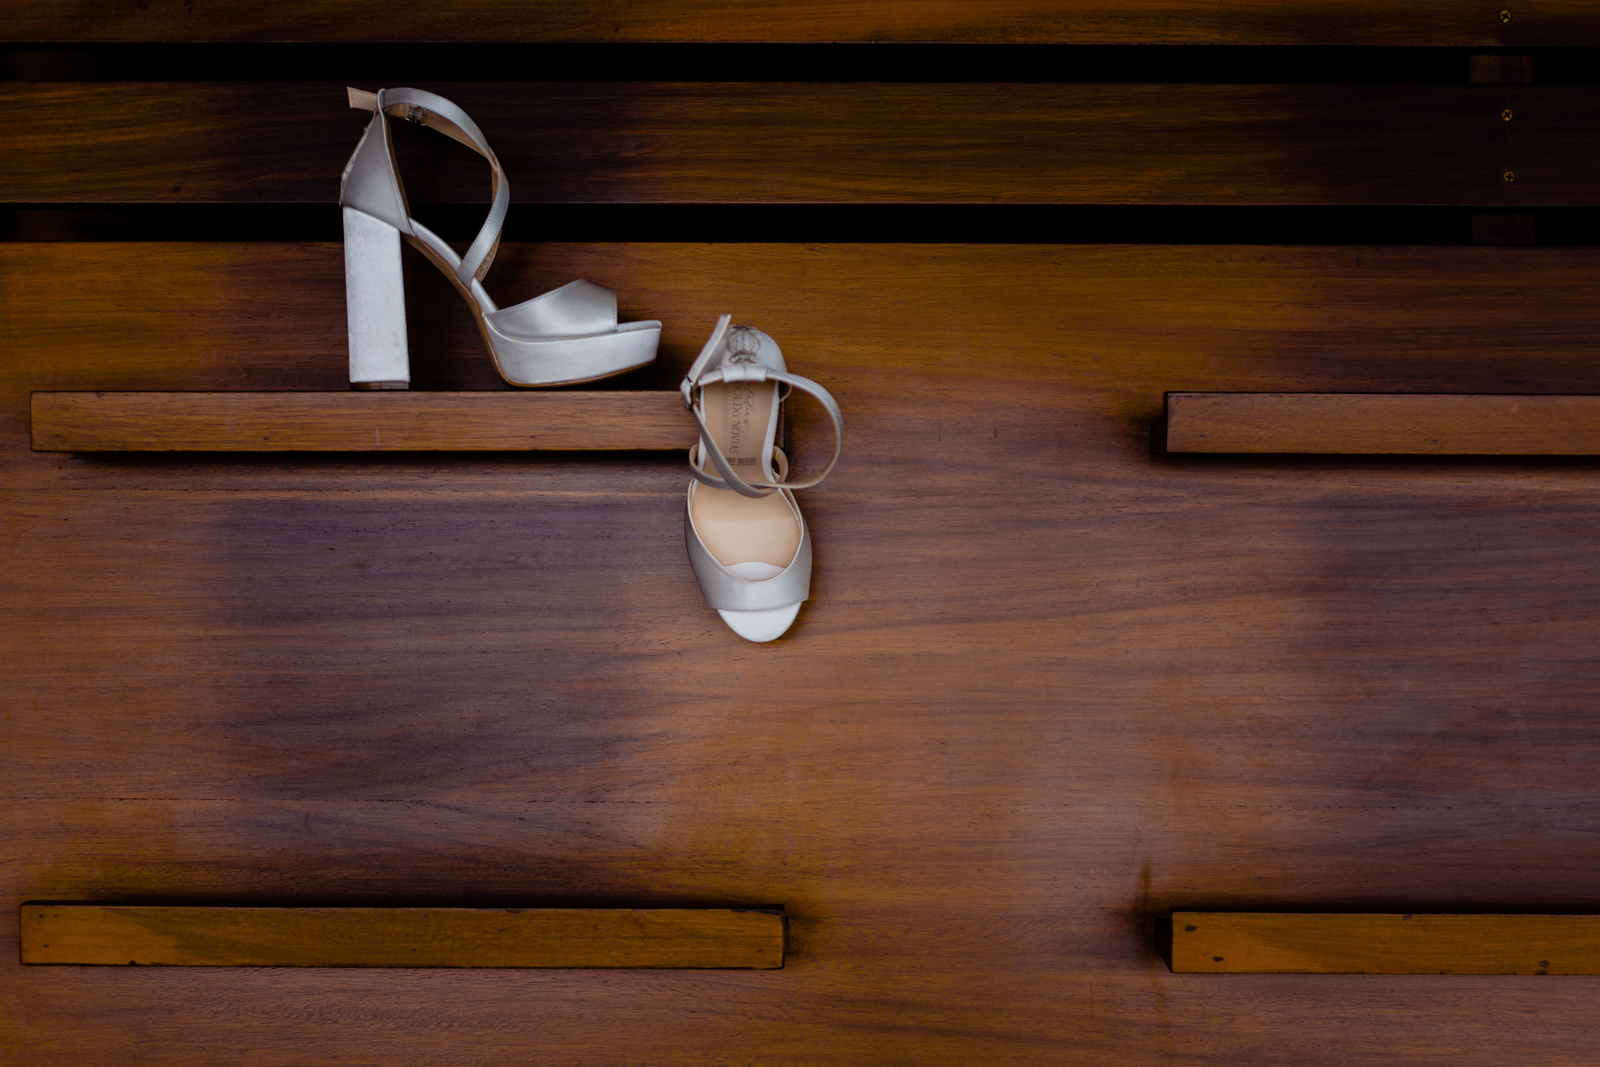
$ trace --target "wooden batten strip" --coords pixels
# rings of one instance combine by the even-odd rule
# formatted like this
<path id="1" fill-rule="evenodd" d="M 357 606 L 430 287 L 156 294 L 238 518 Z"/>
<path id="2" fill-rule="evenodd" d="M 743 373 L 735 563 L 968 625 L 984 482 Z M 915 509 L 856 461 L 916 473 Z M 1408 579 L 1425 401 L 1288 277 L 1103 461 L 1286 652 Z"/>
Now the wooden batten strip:
<path id="1" fill-rule="evenodd" d="M 1067 5 L 1058 0 L 992 0 L 980 5 L 947 2 L 893 3 L 847 0 L 809 6 L 770 0 L 617 0 L 601 5 L 562 3 L 551 0 L 463 0 L 446 10 L 414 0 L 351 0 L 335 5 L 266 4 L 221 0 L 198 10 L 182 4 L 70 6 L 41 0 L 12 0 L 0 18 L 0 31 L 8 41 L 93 42 L 440 42 L 734 42 L 904 42 L 1111 45 L 1232 45 L 1582 46 L 1600 39 L 1584 0 L 1540 0 L 1536 5 L 1511 4 L 1516 16 L 1502 15 L 1500 5 L 1432 0 L 1273 0 L 1216 0 L 1187 4 L 1129 0 Z"/>
<path id="2" fill-rule="evenodd" d="M 1600 395 L 1277 393 L 1168 393 L 1166 399 L 1166 449 L 1175 453 L 1299 453 L 1432 455 L 1600 455 Z"/>
<path id="3" fill-rule="evenodd" d="M 1394 974 L 1545 974 L 1600 975 L 1600 915 L 1363 914 L 1233 913 L 1173 911 L 1170 967 L 1175 973 Z"/>
<path id="4" fill-rule="evenodd" d="M 771 969 L 783 966 L 785 917 L 775 912 L 720 909 L 549 909 L 184 907 L 26 904 L 21 907 L 21 955 L 23 964 L 228 966 L 538 968 L 696 968 Z"/>
<path id="5" fill-rule="evenodd" d="M 32 395 L 32 446 L 35 451 L 94 452 L 169 451 L 311 452 L 595 450 L 657 450 L 689 448 L 696 435 L 679 393 L 662 391 L 516 392 L 424 392 L 383 391 L 265 392 L 37 392 Z"/>
<path id="6" fill-rule="evenodd" d="M 1600 165 L 1600 143 L 1588 134 L 1600 120 L 1600 86 L 997 83 L 587 82 L 428 84 L 474 116 L 506 170 L 514 202 L 555 204 L 811 204 L 1438 205 L 1525 210 L 1541 205 L 1576 207 L 1600 203 L 1600 187 L 1587 177 Z M 214 82 L 17 83 L 0 83 L 0 107 L 19 118 L 0 157 L 0 201 L 11 203 L 333 203 L 339 175 L 361 134 L 366 114 L 348 109 L 344 83 Z M 430 203 L 480 203 L 486 192 L 481 171 L 454 162 L 435 134 L 401 127 L 396 133 L 407 188 Z"/>

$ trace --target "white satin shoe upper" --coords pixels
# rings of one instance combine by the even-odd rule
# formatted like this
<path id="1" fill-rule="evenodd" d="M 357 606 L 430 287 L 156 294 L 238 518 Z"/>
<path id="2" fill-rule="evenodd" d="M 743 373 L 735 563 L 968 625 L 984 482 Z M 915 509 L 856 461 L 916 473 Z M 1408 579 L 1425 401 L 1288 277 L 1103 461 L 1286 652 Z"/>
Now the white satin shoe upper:
<path id="1" fill-rule="evenodd" d="M 777 343 L 759 329 L 730 325 L 730 316 L 724 314 L 681 386 L 685 404 L 695 417 L 701 440 L 689 453 L 692 476 L 686 501 L 685 540 L 691 565 L 706 601 L 738 635 L 755 642 L 772 641 L 787 631 L 810 592 L 812 541 L 792 490 L 818 485 L 833 470 L 842 449 L 842 413 L 830 393 L 816 382 L 789 373 Z M 742 478 L 716 441 L 705 419 L 704 388 L 719 383 L 767 383 L 804 391 L 819 400 L 833 422 L 836 444 L 834 454 L 821 474 L 805 482 L 789 483 L 787 457 L 774 443 L 781 399 L 773 404 L 761 444 L 759 480 Z M 705 487 L 754 499 L 777 494 L 799 529 L 798 547 L 783 567 L 768 561 L 732 559 L 726 546 L 720 561 L 707 542 L 711 532 L 697 526 L 697 495 Z M 707 461 L 718 473 L 707 471 Z"/>
<path id="2" fill-rule="evenodd" d="M 523 303 L 501 310 L 481 284 L 496 253 L 510 198 L 504 172 L 477 125 L 455 104 L 427 91 L 405 88 L 370 92 L 348 89 L 350 106 L 374 113 L 342 176 L 340 202 L 345 212 L 347 293 L 350 304 L 352 383 L 358 387 L 405 388 L 409 381 L 399 247 L 403 237 L 447 275 L 467 299 L 500 375 L 514 386 L 548 386 L 593 381 L 641 366 L 655 359 L 660 330 L 659 321 L 619 323 L 615 292 L 580 279 Z M 810 592 L 813 543 L 793 492 L 822 482 L 837 463 L 842 447 L 842 414 L 826 388 L 789 372 L 776 341 L 758 329 L 731 325 L 724 314 L 682 384 L 682 394 L 699 430 L 699 444 L 690 450 L 691 482 L 686 500 L 685 533 L 689 560 L 706 600 L 739 636 L 755 642 L 772 641 L 787 631 Z M 490 164 L 492 203 L 487 219 L 464 255 L 411 217 L 396 166 L 389 123 L 391 115 L 426 125 L 477 151 Z M 782 400 L 796 388 L 819 400 L 835 430 L 835 452 L 821 474 L 805 482 L 788 482 L 788 460 L 775 441 Z M 715 392 L 732 462 L 706 423 L 707 387 L 721 387 Z"/>
<path id="3" fill-rule="evenodd" d="M 499 373 L 510 385 L 543 386 L 574 384 L 612 376 L 647 364 L 655 358 L 661 326 L 660 321 L 618 322 L 615 292 L 586 281 L 576 281 L 518 305 L 500 310 L 481 285 L 492 263 L 509 203 L 509 188 L 501 166 L 477 125 L 457 105 L 435 94 L 412 88 L 384 89 L 374 93 L 348 89 L 350 106 L 375 112 L 346 167 L 341 184 L 340 203 L 393 227 L 446 274 L 468 299 Z M 487 219 L 465 254 L 460 256 L 444 240 L 411 217 L 395 162 L 389 124 L 391 115 L 422 123 L 473 149 L 490 163 L 492 203 Z"/>

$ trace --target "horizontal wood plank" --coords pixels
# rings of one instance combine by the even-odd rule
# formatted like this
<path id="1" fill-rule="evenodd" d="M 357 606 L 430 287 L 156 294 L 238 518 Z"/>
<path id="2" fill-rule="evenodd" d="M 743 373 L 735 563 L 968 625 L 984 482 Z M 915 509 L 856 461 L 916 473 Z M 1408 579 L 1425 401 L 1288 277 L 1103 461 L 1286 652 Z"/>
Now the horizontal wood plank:
<path id="1" fill-rule="evenodd" d="M 851 203 L 1463 205 L 1512 207 L 1595 204 L 1600 192 L 1587 176 L 1600 167 L 1600 147 L 1589 133 L 1600 123 L 1600 86 L 678 83 L 423 84 L 462 105 L 482 127 L 507 171 L 513 200 L 523 203 Z M 13 83 L 0 85 L 0 106 L 18 118 L 0 165 L 0 195 L 9 203 L 333 203 L 340 173 L 363 128 L 365 113 L 347 108 L 344 85 L 300 83 Z M 412 204 L 485 202 L 489 188 L 481 159 L 430 130 L 397 122 L 396 147 Z"/>
<path id="2" fill-rule="evenodd" d="M 1591 358 L 1600 336 L 1593 286 L 1600 253 L 1584 248 L 1457 247 L 786 245 L 571 245 L 503 244 L 487 288 L 506 303 L 583 276 L 619 291 L 624 318 L 666 320 L 658 361 L 623 380 L 627 402 L 654 405 L 666 433 L 690 435 L 674 388 L 722 311 L 771 328 L 796 368 L 813 372 L 846 401 L 851 453 L 875 427 L 901 421 L 898 406 L 861 382 L 930 374 L 914 354 L 931 352 L 950 373 L 979 376 L 963 386 L 976 404 L 1006 391 L 987 369 L 1011 359 L 1035 359 L 1062 388 L 1116 388 L 1117 432 L 1147 454 L 1149 425 L 1162 416 L 1164 392 L 1600 393 Z M 178 469 L 112 465 L 29 449 L 33 392 L 272 392 L 274 401 L 295 402 L 295 392 L 332 404 L 440 403 L 452 391 L 495 392 L 506 405 L 568 404 L 570 393 L 505 390 L 458 295 L 438 272 L 408 251 L 408 317 L 415 389 L 358 394 L 348 389 L 342 252 L 338 244 L 154 243 L 0 244 L 0 341 L 8 355 L 0 393 L 15 430 L 0 437 L 8 485 L 171 485 Z M 273 462 L 252 467 L 252 485 L 411 484 L 407 467 L 361 460 L 340 468 L 331 456 L 312 468 Z M 211 457 L 184 468 L 184 485 L 235 485 L 235 474 Z M 451 476 L 495 484 L 487 454 Z M 948 305 L 938 331 L 903 309 Z M 368 425 L 352 444 L 380 443 Z M 547 423 L 531 421 L 517 433 L 542 433 Z M 597 402 L 622 403 L 607 389 Z M 383 429 L 385 450 L 399 440 Z"/>
<path id="3" fill-rule="evenodd" d="M 1168 393 L 1166 400 L 1166 449 L 1175 453 L 1268 453 L 1441 455 L 1600 455 L 1600 395 L 1289 393 Z"/>
<path id="4" fill-rule="evenodd" d="M 53 4 L 43 0 L 16 0 L 0 22 L 0 32 L 7 40 L 79 42 L 237 41 L 738 42 L 993 42 L 1096 44 L 1300 44 L 1465 46 L 1593 44 L 1600 40 L 1591 8 L 1579 0 L 1528 0 L 1514 5 L 1514 18 L 1501 18 L 1501 3 L 1408 0 L 1392 4 L 1371 0 L 1290 0 L 1268 4 L 1237 0 L 1197 3 L 1180 0 L 1113 0 L 1088 6 L 1055 0 L 1001 0 L 978 5 L 951 0 L 881 3 L 851 0 L 799 7 L 776 0 L 624 0 L 603 5 L 473 0 L 443 9 L 413 0 L 402 3 L 354 0 L 253 5 L 234 0 L 197 8 L 180 0 L 155 0 L 137 5 Z"/>
<path id="5" fill-rule="evenodd" d="M 23 904 L 20 909 L 22 963 L 31 964 L 211 966 L 535 968 L 779 968 L 783 961 L 783 916 L 772 912 L 708 909 L 599 909 L 343 908 L 201 907 Z"/>
<path id="6" fill-rule="evenodd" d="M 1263 973 L 1292 974 L 1452 974 L 1461 975 L 1535 974 L 1600 975 L 1600 915 L 1219 913 L 1182 911 L 1172 913 L 1172 971 L 1185 974 Z"/>
<path id="7" fill-rule="evenodd" d="M 32 446 L 35 451 L 89 452 L 174 451 L 304 452 L 604 450 L 652 450 L 688 448 L 695 434 L 679 393 L 659 391 L 436 392 L 374 390 L 339 392 L 36 392 L 32 398 Z"/>

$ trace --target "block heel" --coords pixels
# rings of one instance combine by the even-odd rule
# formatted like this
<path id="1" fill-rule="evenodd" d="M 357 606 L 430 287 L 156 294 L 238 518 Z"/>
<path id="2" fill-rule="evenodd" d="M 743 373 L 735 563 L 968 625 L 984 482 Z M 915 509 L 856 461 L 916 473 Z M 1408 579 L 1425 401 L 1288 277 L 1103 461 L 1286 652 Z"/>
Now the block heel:
<path id="1" fill-rule="evenodd" d="M 401 259 L 401 234 L 394 226 L 349 207 L 343 207 L 343 217 L 350 380 L 353 389 L 409 389 L 410 374 Z"/>

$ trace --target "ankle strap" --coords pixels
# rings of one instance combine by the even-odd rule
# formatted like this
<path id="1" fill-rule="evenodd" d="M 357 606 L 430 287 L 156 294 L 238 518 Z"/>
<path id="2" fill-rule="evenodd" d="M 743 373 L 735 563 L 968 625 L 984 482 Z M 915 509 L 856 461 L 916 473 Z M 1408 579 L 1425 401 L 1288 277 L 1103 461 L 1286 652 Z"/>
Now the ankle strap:
<path id="1" fill-rule="evenodd" d="M 483 156 L 490 163 L 492 203 L 489 214 L 474 241 L 462 258 L 456 277 L 466 286 L 474 277 L 481 281 L 491 266 L 498 247 L 501 229 L 509 207 L 509 187 L 497 158 L 480 129 L 462 109 L 441 96 L 413 88 L 383 89 L 373 93 L 347 87 L 349 103 L 352 108 L 368 110 L 424 124 L 441 132 Z M 398 168 L 394 168 L 395 180 L 399 184 Z"/>
<path id="2" fill-rule="evenodd" d="M 704 371 L 727 331 L 731 316 L 722 315 L 712 335 L 680 387 L 687 407 L 696 422 L 700 439 L 699 446 L 689 449 L 691 472 L 697 480 L 714 488 L 732 489 L 748 497 L 764 497 L 779 489 L 793 490 L 814 487 L 828 477 L 841 455 L 843 427 L 840 407 L 828 391 L 818 383 L 800 376 L 759 366 L 725 366 L 709 372 Z M 796 483 L 755 481 L 747 482 L 736 473 L 713 438 L 696 403 L 696 393 L 706 385 L 724 382 L 760 382 L 775 381 L 810 394 L 821 403 L 832 421 L 835 437 L 835 452 L 822 472 L 808 481 Z M 722 477 L 711 476 L 703 470 L 704 457 L 709 457 Z M 788 465 L 784 456 L 779 477 L 786 478 Z"/>

